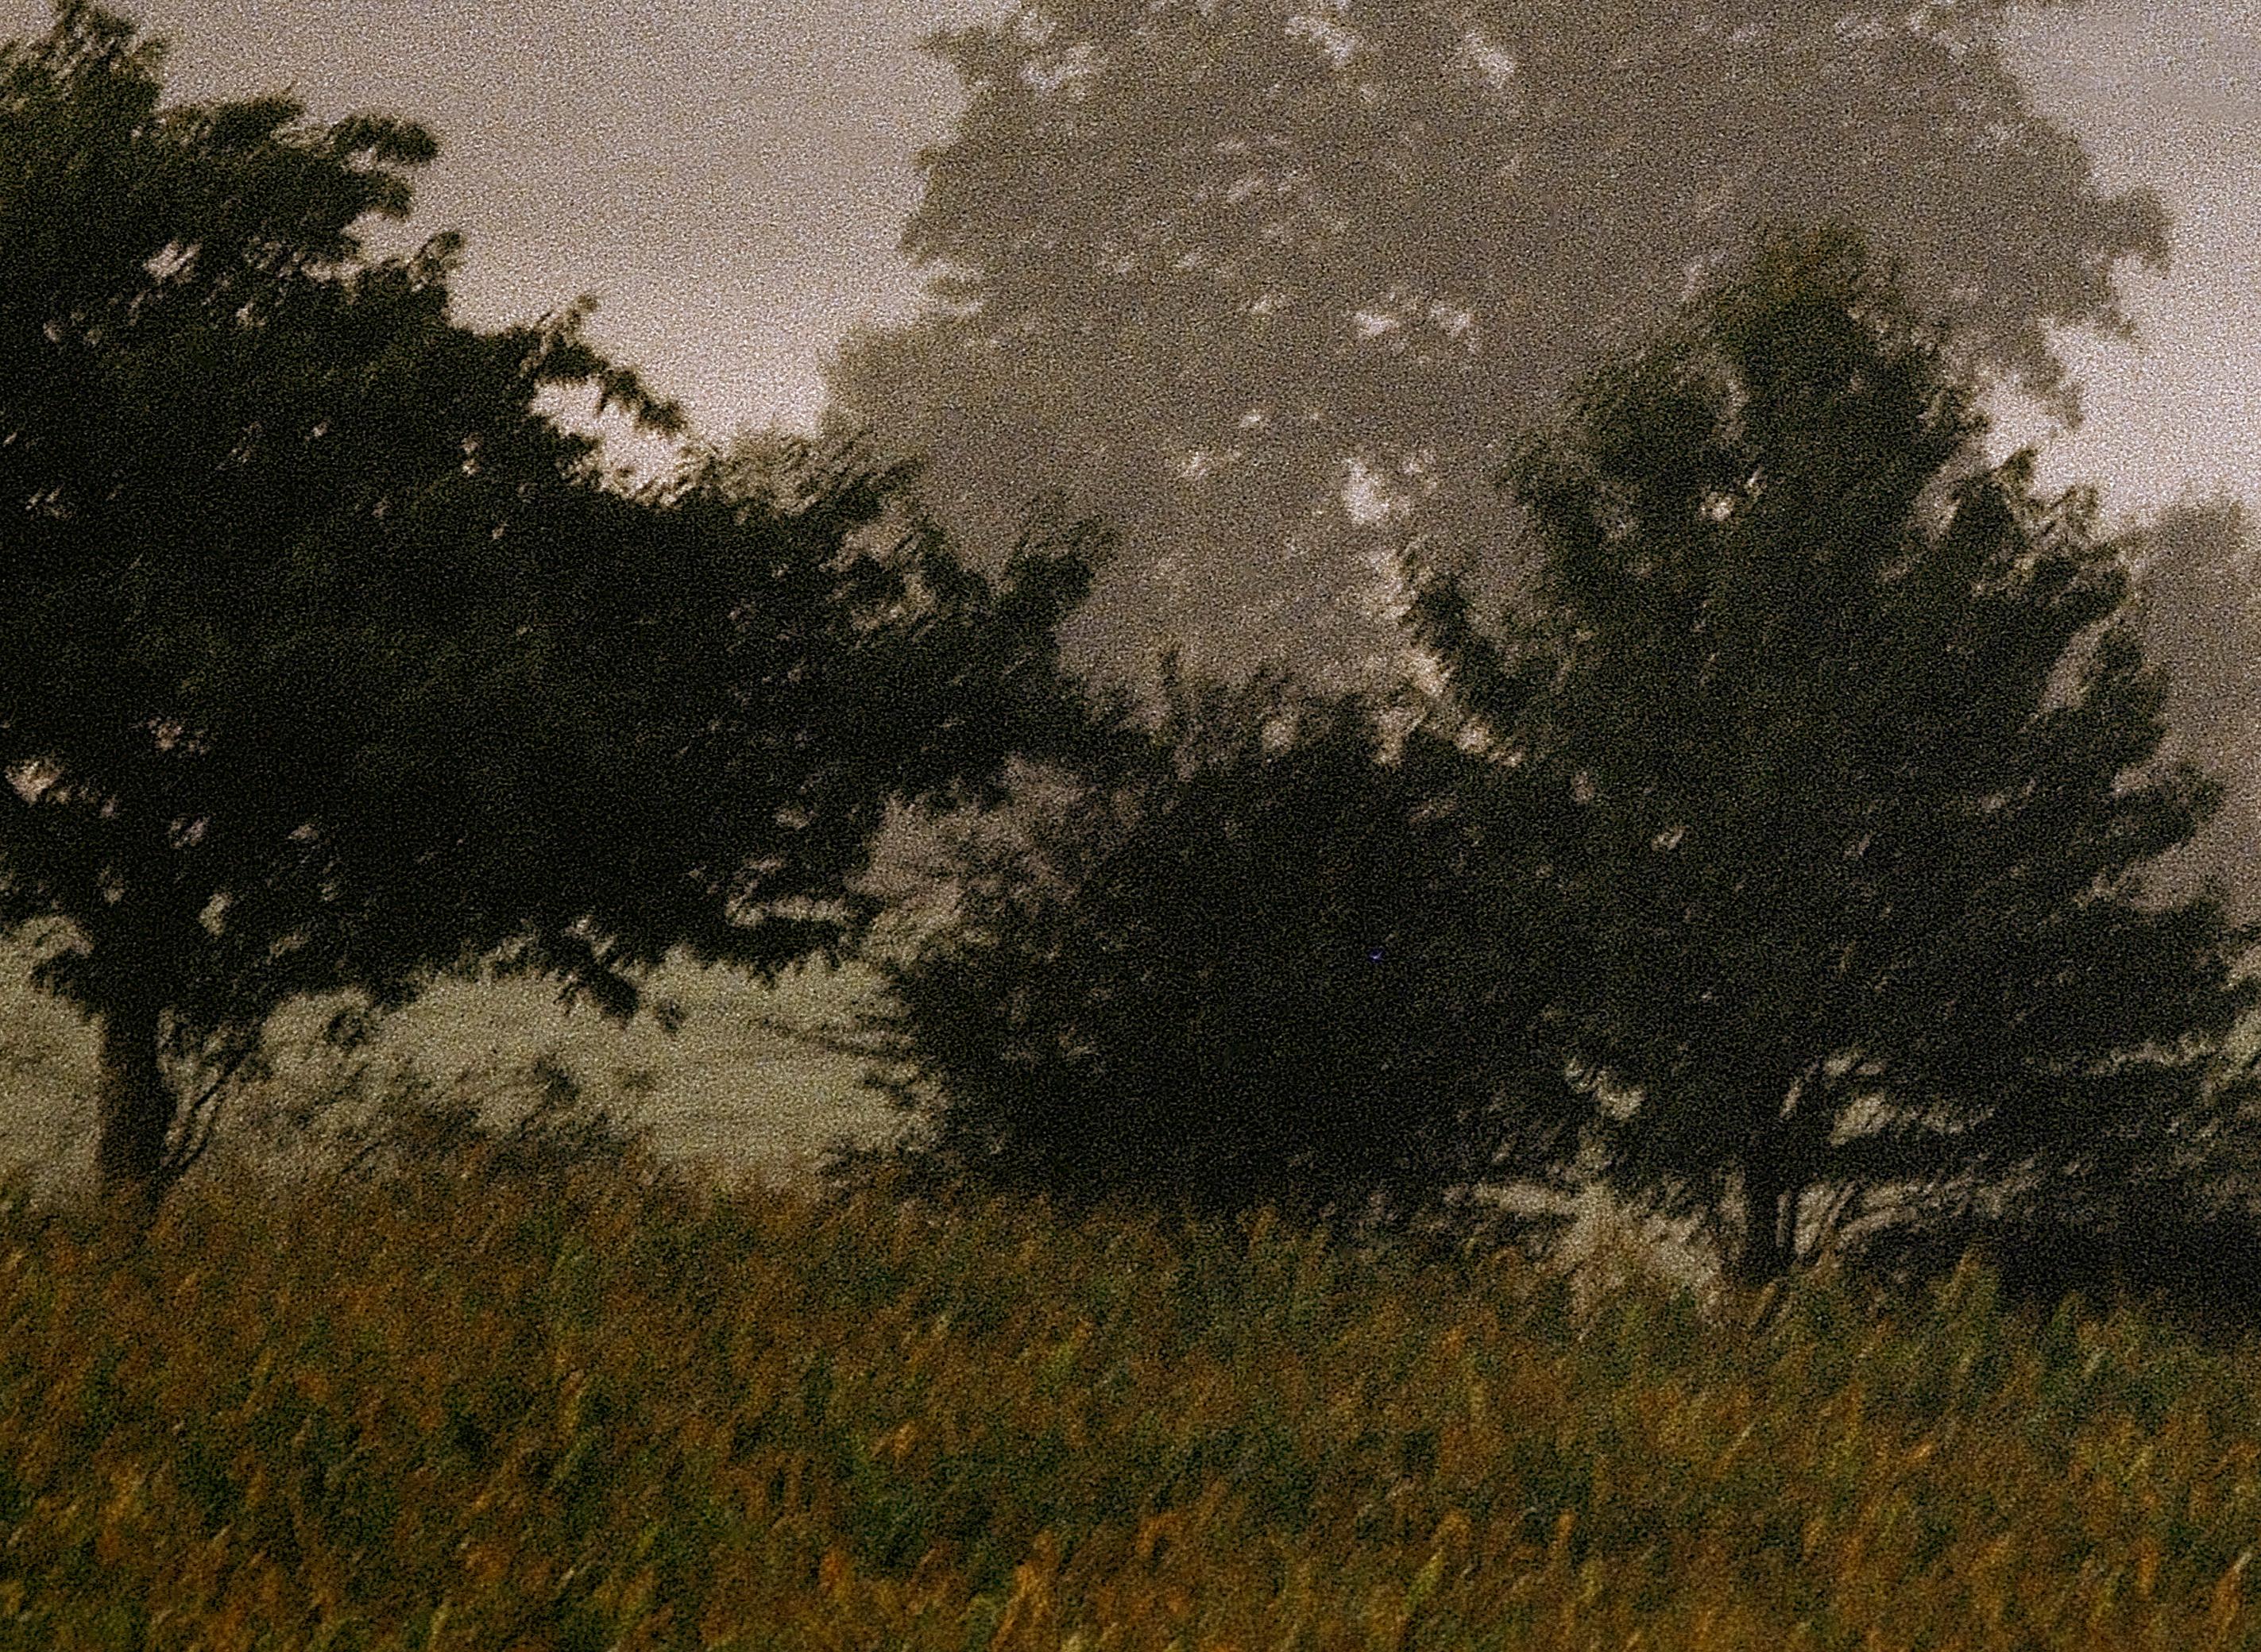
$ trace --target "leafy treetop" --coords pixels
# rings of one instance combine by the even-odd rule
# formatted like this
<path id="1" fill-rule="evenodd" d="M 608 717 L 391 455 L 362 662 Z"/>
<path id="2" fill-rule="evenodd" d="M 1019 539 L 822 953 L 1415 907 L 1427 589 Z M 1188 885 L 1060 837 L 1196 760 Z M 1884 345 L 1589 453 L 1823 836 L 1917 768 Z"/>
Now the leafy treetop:
<path id="1" fill-rule="evenodd" d="M 2148 899 L 2147 869 L 2207 817 L 2217 788 L 2190 767 L 2157 762 L 2163 682 L 2137 644 L 2121 548 L 2097 538 L 2091 495 L 2037 496 L 2028 454 L 1988 467 L 1972 388 L 1849 232 L 1776 238 L 1654 339 L 1593 376 L 1512 468 L 1511 490 L 1543 554 L 1536 613 L 1500 648 L 1470 624 L 1457 582 L 1423 574 L 1414 625 L 1496 736 L 1577 806 L 1556 855 L 1595 973 L 1576 1039 L 1597 1082 L 1620 1091 L 1612 1173 L 1642 1192 L 1719 1213 L 1749 1207 L 1743 1263 L 1763 1277 L 1790 1264 L 1802 1195 L 2049 1170 L 2114 1188 L 2204 1111 L 2206 1058 L 2256 992 L 2231 973 L 2251 933 L 2229 926 L 2212 893 L 2171 905 Z"/>
<path id="2" fill-rule="evenodd" d="M 951 139 L 925 154 L 926 190 L 904 247 L 930 274 L 931 304 L 913 322 L 852 338 L 830 375 L 836 416 L 932 461 L 928 497 L 946 524 L 1006 526 L 1033 488 L 1056 485 L 1119 529 L 1125 553 L 1077 631 L 1077 647 L 1128 677 L 1172 639 L 1196 673 L 1241 676 L 1268 654 L 1320 683 L 1396 679 L 1405 669 L 1387 547 L 1422 533 L 1468 556 L 1487 600 L 1515 590 L 1528 547 L 1491 506 L 1505 435 L 1539 416 L 1607 342 L 1635 337 L 1764 225 L 1854 216 L 1955 318 L 1972 358 L 2071 411 L 2052 326 L 2122 327 L 2114 273 L 2124 257 L 2165 261 L 2165 214 L 2150 194 L 2104 192 L 2075 138 L 2036 111 L 2001 49 L 2007 0 L 1736 0 L 1691 7 L 1638 0 L 1050 0 L 935 39 L 971 99 Z"/>
<path id="3" fill-rule="evenodd" d="M 894 507 L 908 477 L 851 449 L 790 451 L 755 478 L 729 454 L 694 459 L 668 484 L 632 497 L 607 484 L 593 438 L 563 430 L 539 409 L 546 392 L 576 389 L 666 433 L 680 416 L 582 336 L 584 306 L 489 334 L 450 319 L 451 236 L 396 260 L 367 257 L 354 228 L 369 213 L 401 214 L 434 140 L 416 126 L 367 115 L 314 126 L 288 98 L 161 108 L 160 53 L 122 20 L 72 0 L 47 34 L 0 54 L 0 606 L 11 642 L 0 670 L 0 924 L 64 919 L 39 976 L 104 1027 L 103 1177 L 158 1192 L 196 1153 L 190 1091 L 255 1057 L 266 1018 L 292 998 L 347 990 L 396 1005 L 436 970 L 498 963 L 549 974 L 614 1015 L 635 1009 L 635 976 L 672 948 L 766 974 L 840 944 L 863 919 L 849 890 L 889 798 L 959 795 L 1055 704 L 1052 629 L 1086 578 L 1075 530 L 1023 543 L 1001 585 L 965 572 L 935 533 Z"/>

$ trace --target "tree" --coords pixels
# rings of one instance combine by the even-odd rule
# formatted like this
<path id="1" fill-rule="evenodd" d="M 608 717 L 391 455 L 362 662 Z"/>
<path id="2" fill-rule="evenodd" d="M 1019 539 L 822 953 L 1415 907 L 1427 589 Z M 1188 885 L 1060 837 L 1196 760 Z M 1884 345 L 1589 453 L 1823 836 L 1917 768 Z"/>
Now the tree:
<path id="1" fill-rule="evenodd" d="M 2210 873 L 2223 878 L 2238 916 L 2261 916 L 2261 890 L 2253 875 L 2261 865 L 2261 677 L 2250 668 L 2261 634 L 2261 581 L 2256 578 L 2256 546 L 2246 511 L 2232 497 L 2181 503 L 2147 526 L 2140 536 L 2141 570 L 2136 604 L 2145 653 L 2170 670 L 2166 712 L 2170 747 L 2222 776 L 2228 790 L 2223 806 L 2171 861 L 2170 876 L 2194 886 Z"/>
<path id="2" fill-rule="evenodd" d="M 1491 505 L 1505 435 L 1537 418 L 1607 340 L 1637 335 L 1763 224 L 1853 216 L 1918 275 L 1977 363 L 2071 411 L 2075 399 L 2049 340 L 2052 325 L 2121 328 L 2114 272 L 2123 257 L 2164 262 L 2165 216 L 2151 195 L 2102 193 L 2076 139 L 2036 113 L 1999 48 L 2008 0 L 1731 0 L 1696 8 L 1640 0 L 1369 4 L 1359 0 L 1048 0 L 933 41 L 971 97 L 951 139 L 925 155 L 926 191 L 903 247 L 930 274 L 930 304 L 908 325 L 851 338 L 829 375 L 835 416 L 930 461 L 929 502 L 971 541 L 1011 521 L 1025 492 L 1053 484 L 1118 530 L 1123 552 L 1072 634 L 1075 653 L 1125 673 L 1174 640 L 1196 671 L 1240 676 L 1267 654 L 1322 685 L 1388 682 L 1407 671 L 1389 547 L 1415 532 L 1455 547 L 1485 604 L 1520 590 L 1527 548 Z"/>
<path id="3" fill-rule="evenodd" d="M 434 971 L 496 967 L 548 974 L 612 1015 L 635 1012 L 637 974 L 674 949 L 767 976 L 812 954 L 833 954 L 871 918 L 852 887 L 888 799 L 959 797 L 1059 704 L 1051 631 L 1087 577 L 1073 535 L 1024 544 L 1001 586 L 966 572 L 930 528 L 889 533 L 907 476 L 849 449 L 774 454 L 762 481 L 720 454 L 635 497 L 607 483 L 595 440 L 561 429 L 536 404 L 570 391 L 671 431 L 677 413 L 585 343 L 578 306 L 536 325 L 480 333 L 449 319 L 452 237 L 403 259 L 367 258 L 353 227 L 370 212 L 399 216 L 434 141 L 416 126 L 365 116 L 312 127 L 286 98 L 161 109 L 160 49 L 109 13 L 65 0 L 49 32 L 0 59 L 0 925 L 49 936 L 36 976 L 100 1026 L 99 1181 L 146 1215 L 202 1150 L 229 1076 L 256 1061 L 267 1018 L 291 998 L 345 991 L 377 1012 L 406 1002 Z"/>
<path id="4" fill-rule="evenodd" d="M 2145 1169 L 2166 1175 L 2177 1142 L 2208 1112 L 2207 1057 L 2256 990 L 2231 973 L 2253 933 L 2228 925 L 2213 893 L 2171 905 L 2148 900 L 2147 867 L 2204 819 L 2218 790 L 2190 767 L 2157 763 L 2163 683 L 2137 645 L 2121 547 L 2096 540 L 2091 495 L 2035 496 L 2029 453 L 1990 468 L 1978 449 L 1985 424 L 1943 337 L 1919 325 L 1855 236 L 1840 229 L 1775 240 L 1652 340 L 1594 375 L 1517 461 L 1510 483 L 1543 554 L 1537 617 L 1498 647 L 1466 623 L 1466 596 L 1432 578 L 1414 618 L 1467 700 L 1576 811 L 1557 860 L 1595 976 L 1575 1038 L 1601 1095 L 1614 1179 L 1672 1205 L 1706 1210 L 1744 1277 L 1763 1281 L 1792 1267 L 1806 1195 L 2041 1176 L 2055 1198 L 2123 1197 Z"/>
<path id="5" fill-rule="evenodd" d="M 1113 744 L 1029 787 L 1013 814 L 982 820 L 945 862 L 958 909 L 908 955 L 880 962 L 894 1008 L 865 1021 L 902 1076 L 890 1087 L 915 1125 L 902 1155 L 930 1174 L 1043 1191 L 1079 1206 L 1112 1197 L 1173 1212 L 1223 1213 L 1269 1203 L 1303 1216 L 1390 1225 L 1444 1214 L 1480 1184 L 1550 1176 L 1580 1115 L 1549 1021 L 1562 961 L 1547 951 L 1542 888 L 1511 855 L 1527 797 L 1472 781 L 1484 765 L 1432 731 L 1418 728 L 1388 762 L 1372 708 L 1259 681 L 1237 690 L 1186 681 L 1165 666 L 1166 715 L 1151 727 L 1116 704 Z"/>

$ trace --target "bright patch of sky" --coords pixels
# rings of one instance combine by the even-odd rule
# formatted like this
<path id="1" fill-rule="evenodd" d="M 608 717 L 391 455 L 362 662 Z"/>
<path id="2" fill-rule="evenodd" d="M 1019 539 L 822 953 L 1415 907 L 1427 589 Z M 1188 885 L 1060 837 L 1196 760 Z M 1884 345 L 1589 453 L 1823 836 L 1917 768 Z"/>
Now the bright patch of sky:
<path id="1" fill-rule="evenodd" d="M 2261 507 L 2261 15 L 2244 4 L 2143 4 L 2141 0 L 2092 0 L 2086 7 L 2034 16 L 2013 54 L 2039 105 L 2080 135 L 2107 186 L 2156 188 L 2173 214 L 2173 267 L 2164 274 L 2132 269 L 2125 276 L 2126 304 L 2139 336 L 2131 343 L 2075 335 L 2063 340 L 2065 354 L 2086 388 L 2084 426 L 2044 443 L 2044 476 L 2058 483 L 2100 480 L 2114 515 L 2145 514 L 2185 495 L 2230 491 Z M 2005 420 L 2020 440 L 2046 438 L 2046 426 L 2029 417 Z"/>

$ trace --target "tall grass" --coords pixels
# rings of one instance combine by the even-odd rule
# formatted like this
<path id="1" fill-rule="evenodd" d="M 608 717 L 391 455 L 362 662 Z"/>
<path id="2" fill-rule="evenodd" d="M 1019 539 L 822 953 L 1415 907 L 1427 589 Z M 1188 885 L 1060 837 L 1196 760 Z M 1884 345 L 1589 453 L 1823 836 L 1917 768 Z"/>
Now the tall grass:
<path id="1" fill-rule="evenodd" d="M 1743 1304 L 1635 1279 L 1582 1305 L 1567 1278 L 1504 1253 L 1426 1261 L 1254 1219 L 1176 1231 L 1123 1213 L 1066 1222 L 1040 1205 L 864 1195 L 834 1208 L 778 1187 L 689 1180 L 635 1158 L 540 1179 L 432 1162 L 371 1180 L 190 1188 L 140 1244 L 84 1206 L 37 1202 L 20 1178 L 0 1198 L 0 1647 L 40 1648 L 1093 1648 L 2208 1647 L 2261 1644 L 2250 1586 L 2261 1516 L 2261 1349 L 2191 1341 L 2118 1311 L 2011 1312 L 1973 1267 L 1923 1298 L 1893 1303 L 1827 1280 L 1804 1284 L 1755 1333 Z"/>

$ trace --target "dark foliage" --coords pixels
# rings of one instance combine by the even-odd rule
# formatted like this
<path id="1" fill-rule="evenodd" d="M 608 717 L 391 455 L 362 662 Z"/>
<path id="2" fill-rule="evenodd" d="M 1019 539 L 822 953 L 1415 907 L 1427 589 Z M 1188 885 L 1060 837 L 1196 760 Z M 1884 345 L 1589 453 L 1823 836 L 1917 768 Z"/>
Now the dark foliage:
<path id="1" fill-rule="evenodd" d="M 928 1172 L 1044 1191 L 1078 1204 L 1120 1195 L 1150 1207 L 1214 1214 L 1262 1204 L 1353 1224 L 1437 1216 L 1474 1184 L 1551 1171 L 1574 1112 L 1548 1016 L 1563 961 L 1547 954 L 1535 878 L 1507 875 L 1526 800 L 1452 742 L 1418 727 L 1389 762 L 1369 706 L 1292 693 L 1267 679 L 1237 690 L 1188 684 L 1166 669 L 1168 713 L 1151 730 L 1119 719 L 1114 751 L 1006 829 L 969 840 L 954 865 L 961 892 L 954 921 L 884 970 L 900 1013 L 878 1024 L 908 1074 L 894 1088 L 917 1121 L 906 1155 Z"/>
<path id="2" fill-rule="evenodd" d="M 2095 1307 L 2140 1303 L 2148 1314 L 2214 1332 L 2250 1333 L 2261 1328 L 2261 1219 L 2250 1207 L 2207 1205 L 2187 1195 L 2164 1189 L 2151 1203 L 2096 1220 L 2077 1211 L 2021 1206 L 1995 1215 L 1972 1211 L 1885 1224 L 1850 1238 L 1841 1255 L 1854 1272 L 1905 1290 L 1945 1277 L 1968 1256 L 1995 1269 L 2006 1298 L 2050 1309 L 2074 1294 Z"/>
<path id="3" fill-rule="evenodd" d="M 1454 589 L 1432 581 L 1414 609 L 1417 626 L 1470 706 L 1572 807 L 1558 861 L 1592 982 L 1579 1007 L 1576 1047 L 1618 1104 L 1602 1110 L 1613 1176 L 1637 1195 L 1711 1213 L 1724 1247 L 1760 1279 L 1791 1266 L 1805 1196 L 1841 1205 L 1884 1187 L 1975 1176 L 2047 1188 L 2042 1198 L 2100 1209 L 2208 1135 L 2241 1087 L 2216 1082 L 2215 1048 L 2255 993 L 2232 970 L 2253 935 L 2229 925 L 2212 894 L 2171 905 L 2150 898 L 2146 869 L 2206 818 L 2219 789 L 2193 769 L 2159 763 L 2161 683 L 2134 637 L 2124 559 L 2096 537 L 2092 496 L 2037 497 L 2029 454 L 1988 466 L 1974 391 L 1847 232 L 1776 239 L 1649 344 L 1599 371 L 1511 473 L 1512 492 L 1544 552 L 1538 606 L 1502 649 L 1474 628 Z"/>
<path id="4" fill-rule="evenodd" d="M 721 457 L 635 497 L 607 483 L 594 440 L 555 425 L 536 401 L 568 390 L 671 431 L 678 415 L 585 341 L 578 305 L 535 325 L 481 333 L 449 319 L 450 237 L 402 260 L 365 257 L 354 225 L 408 209 L 407 172 L 434 152 L 420 128 L 364 116 L 314 126 L 285 98 L 161 109 L 160 52 L 110 14 L 67 3 L 48 34 L 0 56 L 0 926 L 67 920 L 38 976 L 103 1029 L 102 1180 L 149 1206 L 200 1153 L 227 1078 L 257 1060 L 268 1016 L 298 996 L 351 990 L 377 1011 L 403 1003 L 437 969 L 542 971 L 615 1016 L 637 1008 L 636 975 L 674 949 L 764 975 L 844 944 L 870 917 L 851 890 L 890 797 L 958 798 L 1058 704 L 1051 630 L 1087 581 L 1074 533 L 1023 546 L 1000 586 L 965 572 L 936 537 L 890 508 L 906 477 L 844 450 L 787 452 L 756 484 Z"/>

